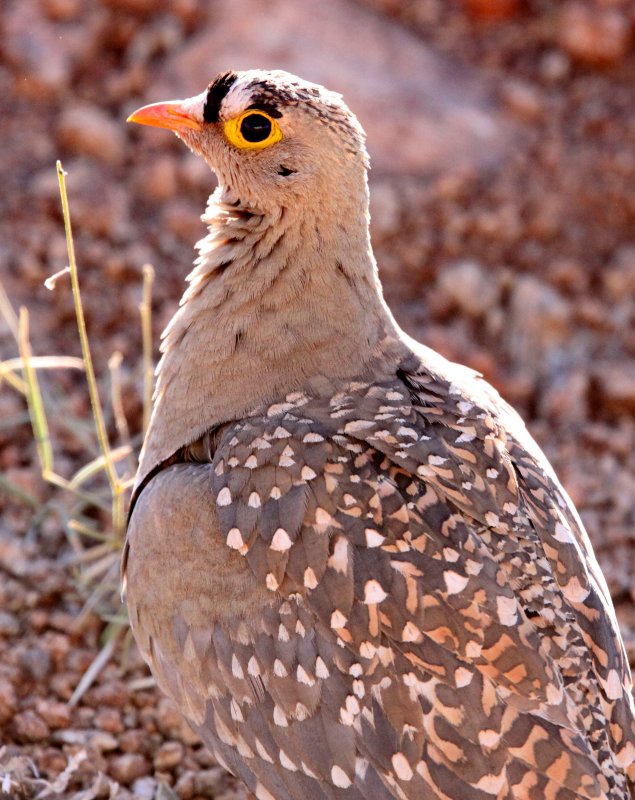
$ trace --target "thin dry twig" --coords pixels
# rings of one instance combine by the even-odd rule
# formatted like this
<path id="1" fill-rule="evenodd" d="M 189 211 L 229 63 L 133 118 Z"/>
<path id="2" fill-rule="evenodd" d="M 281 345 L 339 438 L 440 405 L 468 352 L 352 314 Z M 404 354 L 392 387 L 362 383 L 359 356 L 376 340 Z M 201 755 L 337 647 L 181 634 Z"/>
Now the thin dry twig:
<path id="1" fill-rule="evenodd" d="M 120 627 L 106 642 L 88 668 L 80 680 L 71 697 L 68 702 L 69 707 L 74 707 L 90 687 L 95 679 L 111 658 L 114 653 L 117 644 L 124 627 Z"/>

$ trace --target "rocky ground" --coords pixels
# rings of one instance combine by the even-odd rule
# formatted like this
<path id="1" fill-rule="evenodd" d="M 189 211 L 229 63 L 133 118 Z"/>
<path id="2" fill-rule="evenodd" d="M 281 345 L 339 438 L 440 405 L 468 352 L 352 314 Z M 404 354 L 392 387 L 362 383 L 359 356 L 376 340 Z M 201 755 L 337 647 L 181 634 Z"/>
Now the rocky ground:
<path id="1" fill-rule="evenodd" d="M 2 139 L 0 210 L 0 278 L 13 306 L 27 305 L 35 355 L 79 355 L 70 288 L 63 277 L 51 293 L 42 282 L 67 263 L 54 163 L 60 157 L 66 169 L 87 322 L 103 396 L 108 396 L 108 360 L 120 351 L 122 404 L 134 443 L 138 443 L 142 413 L 141 333 L 138 316 L 143 264 L 155 265 L 154 340 L 175 308 L 202 227 L 198 217 L 214 182 L 206 168 L 165 132 L 126 128 L 124 119 L 135 106 L 175 94 L 198 93 L 218 70 L 232 66 L 284 67 L 343 92 L 369 133 L 374 244 L 389 301 L 406 330 L 446 355 L 479 369 L 521 410 L 580 510 L 609 583 L 631 659 L 635 660 L 635 15 L 631 0 L 411 0 L 344 0 L 200 2 L 196 0 L 5 0 L 0 6 L 0 91 Z M 155 798 L 159 800 L 244 797 L 207 754 L 167 700 L 159 697 L 120 628 L 105 627 L 117 606 L 87 592 L 112 577 L 113 536 L 96 552 L 68 525 L 76 500 L 42 481 L 23 396 L 5 381 L 0 391 L 0 798 Z M 58 472 L 68 478 L 96 454 L 85 383 L 79 371 L 54 370 L 42 378 Z M 104 631 L 119 630 L 108 661 L 76 703 L 73 694 L 104 644 Z M 18 353 L 9 312 L 0 323 L 0 358 Z M 88 516 L 97 529 L 108 528 L 109 513 L 93 509 Z M 120 444 L 112 413 L 106 412 L 112 444 Z"/>

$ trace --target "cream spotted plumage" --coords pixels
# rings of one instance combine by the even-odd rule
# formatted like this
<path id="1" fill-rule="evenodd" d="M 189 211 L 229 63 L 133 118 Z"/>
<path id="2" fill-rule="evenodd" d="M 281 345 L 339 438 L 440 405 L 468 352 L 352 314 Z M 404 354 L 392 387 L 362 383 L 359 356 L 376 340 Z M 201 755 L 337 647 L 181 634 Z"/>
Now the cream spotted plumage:
<path id="1" fill-rule="evenodd" d="M 415 343 L 399 330 L 382 300 L 367 234 L 366 158 L 360 127 L 337 96 L 283 73 L 250 72 L 221 75 L 204 94 L 185 103 L 152 106 L 137 113 L 137 120 L 171 127 L 213 166 L 221 182 L 204 216 L 210 227 L 181 307 L 166 332 L 153 415 L 139 472 L 123 565 L 133 632 L 161 687 L 171 695 L 219 760 L 262 800 L 439 798 L 455 800 L 630 797 L 635 751 L 630 676 L 607 589 L 578 516 L 520 419 L 478 375 Z M 249 110 L 263 111 L 281 135 L 270 147 L 243 149 L 233 131 Z"/>

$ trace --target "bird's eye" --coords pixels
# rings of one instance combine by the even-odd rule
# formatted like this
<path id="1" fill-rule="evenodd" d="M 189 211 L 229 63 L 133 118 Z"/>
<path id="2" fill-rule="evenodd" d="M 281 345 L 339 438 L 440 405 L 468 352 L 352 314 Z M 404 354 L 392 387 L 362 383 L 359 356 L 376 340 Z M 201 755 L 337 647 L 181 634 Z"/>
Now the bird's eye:
<path id="1" fill-rule="evenodd" d="M 229 142 L 236 147 L 243 149 L 260 149 L 271 146 L 282 139 L 282 132 L 277 122 L 265 112 L 257 110 L 247 110 L 237 117 L 224 123 L 224 132 Z"/>
<path id="2" fill-rule="evenodd" d="M 262 114 L 255 113 L 244 117 L 240 126 L 240 131 L 244 139 L 251 143 L 259 143 L 264 141 L 270 136 L 272 128 L 271 120 Z"/>

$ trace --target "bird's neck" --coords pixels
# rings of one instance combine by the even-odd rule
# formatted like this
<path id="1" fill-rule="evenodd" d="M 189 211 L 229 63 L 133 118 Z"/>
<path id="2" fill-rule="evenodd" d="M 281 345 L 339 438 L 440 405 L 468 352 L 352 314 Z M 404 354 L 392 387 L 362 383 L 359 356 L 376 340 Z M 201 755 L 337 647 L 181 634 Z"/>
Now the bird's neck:
<path id="1" fill-rule="evenodd" d="M 366 206 L 329 218 L 327 208 L 320 217 L 286 207 L 263 211 L 247 207 L 219 190 L 212 196 L 204 218 L 210 233 L 198 244 L 199 255 L 179 308 L 164 333 L 152 421 L 142 456 L 147 472 L 181 447 L 222 422 L 242 416 L 299 388 L 327 393 L 345 381 L 367 375 L 385 356 L 387 348 L 399 349 L 397 328 L 384 302 L 369 241 Z"/>

